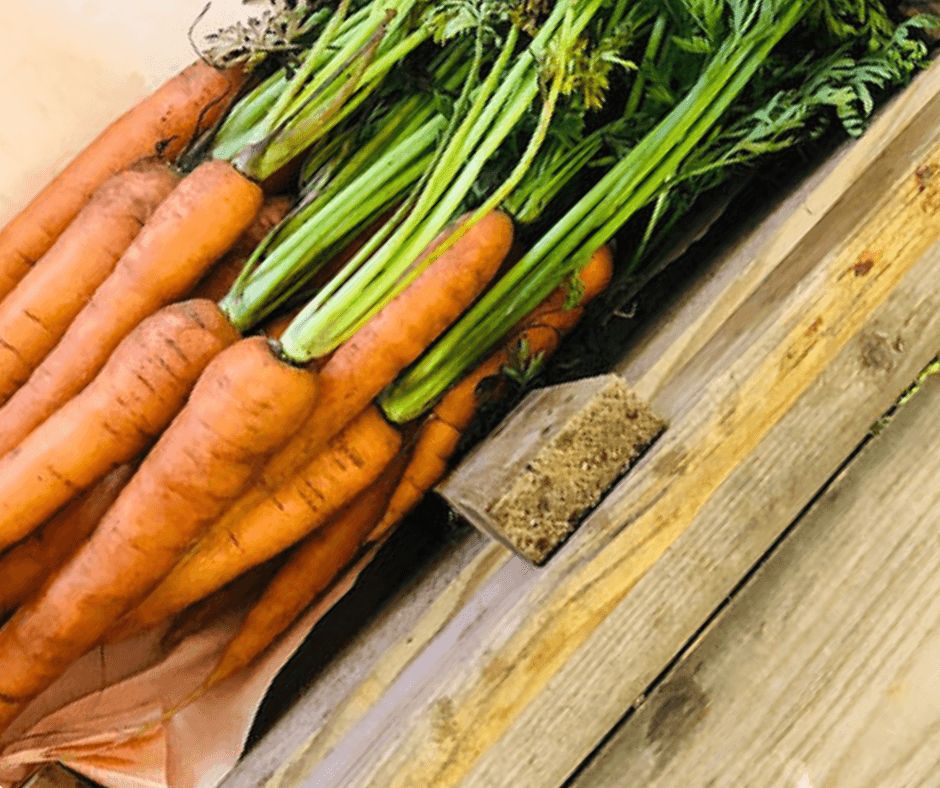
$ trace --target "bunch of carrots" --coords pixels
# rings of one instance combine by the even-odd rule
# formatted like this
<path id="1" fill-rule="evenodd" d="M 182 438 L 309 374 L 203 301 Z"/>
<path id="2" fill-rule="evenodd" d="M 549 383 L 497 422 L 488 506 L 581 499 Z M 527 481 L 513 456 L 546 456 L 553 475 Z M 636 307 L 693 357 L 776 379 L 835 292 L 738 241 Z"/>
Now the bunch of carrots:
<path id="1" fill-rule="evenodd" d="M 222 655 L 206 690 L 251 664 L 360 553 L 380 544 L 446 470 L 480 404 L 507 389 L 507 371 L 531 371 L 581 319 L 590 301 L 635 272 L 697 196 L 761 157 L 815 137 L 832 117 L 857 134 L 878 90 L 905 80 L 926 54 L 907 33 L 931 20 L 894 24 L 874 0 L 844 8 L 817 0 L 714 0 L 674 4 L 650 0 L 453 0 L 341 0 L 322 4 L 300 25 L 289 55 L 220 69 L 198 61 L 110 126 L 0 233 L 0 616 L 0 733 L 78 658 L 97 646 L 148 631 L 269 564 L 259 596 Z M 792 43 L 825 39 L 826 53 L 793 59 Z M 631 258 L 615 272 L 611 244 L 619 231 Z"/>

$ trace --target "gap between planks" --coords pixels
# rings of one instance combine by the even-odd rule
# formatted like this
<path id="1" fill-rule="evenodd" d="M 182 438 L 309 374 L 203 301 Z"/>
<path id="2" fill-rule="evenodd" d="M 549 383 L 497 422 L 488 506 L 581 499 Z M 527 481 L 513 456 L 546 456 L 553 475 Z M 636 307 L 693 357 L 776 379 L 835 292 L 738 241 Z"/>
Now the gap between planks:
<path id="1" fill-rule="evenodd" d="M 935 571 L 940 549 L 940 421 L 940 380 L 933 376 L 846 468 L 751 579 L 578 776 L 568 788 L 612 788 L 626 785 L 730 788 L 747 785 L 775 788 L 885 788 L 934 784 L 940 762 L 940 575 Z"/>

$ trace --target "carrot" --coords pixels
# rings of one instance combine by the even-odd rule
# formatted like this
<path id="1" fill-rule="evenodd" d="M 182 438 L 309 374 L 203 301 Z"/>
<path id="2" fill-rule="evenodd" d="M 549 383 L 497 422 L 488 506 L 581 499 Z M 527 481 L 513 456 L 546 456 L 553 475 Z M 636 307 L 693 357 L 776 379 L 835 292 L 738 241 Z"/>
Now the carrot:
<path id="1" fill-rule="evenodd" d="M 189 297 L 204 298 L 218 302 L 229 290 L 240 274 L 249 257 L 267 235 L 287 214 L 293 201 L 287 196 L 279 195 L 267 199 L 264 205 L 251 224 L 222 259 L 218 261 L 197 285 Z"/>
<path id="2" fill-rule="evenodd" d="M 389 501 L 385 511 L 368 536 L 367 542 L 374 543 L 381 541 L 421 499 L 428 490 L 445 475 L 450 457 L 456 450 L 463 435 L 462 431 L 431 414 L 424 422 L 408 455 L 409 462 Z"/>
<path id="3" fill-rule="evenodd" d="M 286 556 L 279 556 L 270 561 L 260 565 L 240 576 L 211 595 L 180 612 L 160 640 L 160 649 L 167 653 L 188 637 L 217 622 L 218 618 L 234 607 L 244 608 L 254 603 L 262 594 L 266 585 L 274 576 L 283 563 Z"/>
<path id="4" fill-rule="evenodd" d="M 169 167 L 151 159 L 114 176 L 104 183 L 53 245 L 0 304 L 0 404 L 28 379 L 33 370 L 52 349 L 139 232 L 142 226 L 180 179 Z"/>
<path id="5" fill-rule="evenodd" d="M 62 338 L 22 387 L 0 409 L 0 456 L 7 452 L 94 378 L 118 344 L 142 320 L 189 291 L 212 263 L 224 254 L 253 221 L 263 202 L 261 189 L 238 173 L 230 164 L 213 159 L 192 171 L 160 206 L 82 311 L 77 315 Z"/>
<path id="6" fill-rule="evenodd" d="M 261 492 L 272 489 L 295 470 L 298 463 L 322 446 L 377 396 L 400 372 L 420 355 L 475 299 L 495 274 L 513 243 L 512 220 L 502 212 L 494 211 L 484 217 L 447 252 L 434 262 L 402 292 L 334 352 L 320 371 L 322 387 L 320 400 L 308 423 L 266 469 L 261 479 Z M 440 239 L 435 239 L 425 253 L 437 246 Z"/>
<path id="7" fill-rule="evenodd" d="M 83 489 L 88 488 L 115 466 L 131 459 L 154 440 L 179 411 L 203 370 L 223 349 L 237 341 L 240 336 L 212 302 L 196 300 L 170 306 L 141 323 L 118 348 L 94 381 L 31 433 L 14 450 L 0 458 L 0 549 L 23 537 Z"/>
<path id="8" fill-rule="evenodd" d="M 256 482 L 231 508 L 212 530 L 226 533 L 243 519 L 249 521 L 294 494 L 294 476 L 308 463 L 308 473 L 323 460 L 323 449 L 356 416 L 373 410 L 367 407 L 374 397 L 472 302 L 498 268 L 512 244 L 513 229 L 511 220 L 504 213 L 494 212 L 485 217 L 358 332 L 335 351 L 320 369 L 321 396 L 308 421 L 265 467 Z M 188 571 L 181 567 L 162 585 L 160 590 L 121 627 L 120 634 L 147 628 L 217 587 L 217 582 L 207 568 L 205 581 L 189 579 Z M 375 421 L 376 415 L 364 417 Z"/>
<path id="9" fill-rule="evenodd" d="M 212 530 L 221 553 L 234 549 L 231 534 L 238 523 L 287 518 L 280 503 L 299 492 L 294 480 L 306 463 L 308 474 L 322 462 L 329 462 L 330 451 L 321 451 L 351 421 L 358 414 L 382 426 L 382 432 L 400 441 L 398 433 L 388 433 L 389 427 L 367 404 L 471 303 L 495 273 L 512 244 L 513 226 L 508 216 L 498 211 L 487 215 L 457 243 L 428 268 L 348 341 L 339 347 L 320 370 L 321 397 L 308 420 L 266 466 L 254 486 L 239 499 Z M 110 636 L 116 639 L 156 624 L 230 579 L 238 569 L 235 560 L 220 578 L 217 571 L 190 558 L 170 575 L 160 588 Z M 282 547 L 286 547 L 304 535 L 301 527 Z M 235 541 L 243 550 L 245 537 L 236 535 Z M 200 546 L 200 554 L 208 555 L 210 549 Z M 348 488 L 341 490 L 350 500 Z"/>
<path id="10" fill-rule="evenodd" d="M 253 605 L 238 631 L 226 646 L 215 669 L 206 683 L 206 689 L 211 689 L 249 664 L 283 633 L 310 603 L 320 594 L 355 557 L 367 536 L 381 517 L 400 475 L 403 463 L 397 458 L 387 466 L 379 479 L 362 492 L 347 508 L 296 546 L 283 566 L 269 582 L 257 602 Z"/>
<path id="11" fill-rule="evenodd" d="M 4 298 L 48 250 L 101 184 L 139 159 L 154 155 L 171 162 L 204 130 L 210 127 L 221 117 L 245 81 L 245 72 L 241 68 L 219 71 L 199 61 L 185 69 L 109 126 L 33 199 L 31 203 L 0 232 L 0 299 Z"/>
<path id="12" fill-rule="evenodd" d="M 250 481 L 264 459 L 310 411 L 318 389 L 316 376 L 275 359 L 265 339 L 257 337 L 238 342 L 214 359 L 196 385 L 187 404 L 155 445 L 86 543 L 77 554 L 0 628 L 0 697 L 11 707 L 0 714 L 0 734 L 23 707 L 101 639 L 120 617 L 147 596 L 205 530 Z"/>
<path id="13" fill-rule="evenodd" d="M 156 625 L 187 606 L 211 593 L 243 572 L 288 548 L 326 522 L 373 482 L 400 450 L 401 435 L 386 422 L 375 406 L 366 409 L 280 489 L 243 515 L 236 507 L 216 522 L 196 546 L 147 599 L 130 614 L 109 635 L 109 640 L 118 640 Z"/>
<path id="14" fill-rule="evenodd" d="M 66 562 L 91 533 L 132 475 L 135 465 L 123 464 L 103 479 L 93 488 L 64 507 L 32 535 L 15 545 L 0 558 L 0 576 L 4 579 L 0 585 L 0 617 L 20 604 Z"/>
<path id="15" fill-rule="evenodd" d="M 504 213 L 494 211 L 483 218 L 361 329 L 335 351 L 320 369 L 320 399 L 307 422 L 267 465 L 251 490 L 241 497 L 225 515 L 226 522 L 238 522 L 240 518 L 251 516 L 254 509 L 287 493 L 294 476 L 305 463 L 314 462 L 321 449 L 348 424 L 472 302 L 496 272 L 513 244 L 513 221 Z M 147 625 L 169 615 L 168 608 L 179 609 L 169 593 L 166 603 L 154 600 L 152 613 L 142 612 Z M 440 238 L 430 244 L 426 253 L 438 245 Z"/>
<path id="16" fill-rule="evenodd" d="M 346 509 L 298 545 L 282 569 L 274 577 L 227 646 L 205 687 L 210 689 L 246 667 L 282 633 L 355 556 L 365 542 L 374 543 L 381 539 L 446 471 L 449 458 L 479 408 L 478 386 L 482 380 L 497 374 L 512 359 L 508 343 L 450 391 L 423 427 L 402 475 L 406 454 L 400 454 L 387 468 L 383 475 Z M 557 347 L 559 335 L 568 332 L 582 317 L 585 304 L 605 288 L 612 274 L 612 259 L 606 247 L 595 254 L 580 276 L 584 291 L 577 306 L 564 310 L 568 288 L 561 286 L 517 326 L 511 341 L 525 337 L 533 353 L 550 352 Z"/>
<path id="17" fill-rule="evenodd" d="M 508 341 L 451 389 L 438 403 L 423 423 L 411 452 L 411 458 L 381 520 L 369 538 L 370 543 L 381 540 L 446 473 L 449 460 L 456 450 L 464 432 L 475 418 L 480 406 L 479 386 L 484 380 L 501 374 L 502 369 L 512 362 L 513 348 L 523 341 L 532 354 L 550 355 L 556 349 L 562 336 L 572 329 L 583 316 L 586 304 L 607 287 L 613 274 L 613 261 L 609 247 L 603 246 L 595 253 L 579 275 L 582 290 L 579 302 L 569 309 L 564 309 L 569 290 L 564 285 L 557 288 L 512 330 Z"/>

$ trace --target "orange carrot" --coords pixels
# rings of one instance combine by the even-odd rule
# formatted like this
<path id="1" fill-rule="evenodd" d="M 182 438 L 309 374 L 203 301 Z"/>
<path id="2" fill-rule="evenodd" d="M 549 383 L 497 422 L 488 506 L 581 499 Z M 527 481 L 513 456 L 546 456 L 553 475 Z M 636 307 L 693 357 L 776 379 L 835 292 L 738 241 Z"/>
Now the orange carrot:
<path id="1" fill-rule="evenodd" d="M 475 299 L 495 274 L 513 243 L 512 220 L 502 212 L 494 211 L 483 218 L 450 249 L 433 263 L 401 293 L 333 353 L 320 371 L 322 387 L 321 398 L 308 423 L 266 469 L 261 479 L 261 494 L 276 487 L 296 469 L 298 463 L 322 446 L 381 392 L 401 371 L 418 357 Z M 435 239 L 429 250 L 439 243 Z"/>
<path id="2" fill-rule="evenodd" d="M 15 545 L 0 558 L 0 576 L 4 579 L 0 585 L 0 617 L 20 604 L 67 561 L 91 533 L 132 475 L 135 465 L 124 464 L 100 481 L 97 485 L 62 509 L 33 534 Z"/>
<path id="3" fill-rule="evenodd" d="M 401 520 L 447 472 L 449 460 L 456 450 L 463 435 L 462 431 L 439 419 L 433 413 L 426 418 L 408 455 L 409 462 L 389 501 L 385 511 L 366 540 L 372 544 L 382 541 Z"/>
<path id="4" fill-rule="evenodd" d="M 171 162 L 203 131 L 207 129 L 221 117 L 245 81 L 244 69 L 217 70 L 200 61 L 191 65 L 109 126 L 50 183 L 42 190 L 22 212 L 0 231 L 0 299 L 4 298 L 48 250 L 101 184 L 139 159 L 154 155 Z"/>
<path id="5" fill-rule="evenodd" d="M 6 453 L 93 379 L 118 344 L 142 320 L 187 293 L 210 266 L 226 252 L 251 223 L 262 205 L 262 191 L 226 162 L 211 160 L 192 171 L 160 206 L 85 307 L 73 321 L 64 335 L 24 385 L 0 409 L 0 455 Z"/>
<path id="6" fill-rule="evenodd" d="M 31 433 L 15 449 L 0 458 L 0 549 L 23 537 L 82 490 L 86 489 L 116 466 L 131 459 L 154 440 L 179 411 L 203 370 L 222 350 L 238 340 L 239 335 L 213 302 L 198 300 L 171 305 L 140 324 L 117 349 L 95 380 Z"/>
<path id="7" fill-rule="evenodd" d="M 381 517 L 401 473 L 404 457 L 400 454 L 373 484 L 366 489 L 344 510 L 294 548 L 284 565 L 270 581 L 234 636 L 227 645 L 214 671 L 206 684 L 206 689 L 211 689 L 249 664 L 283 633 L 310 603 L 322 592 L 355 557 L 367 536 Z"/>
<path id="8" fill-rule="evenodd" d="M 218 356 L 199 379 L 186 406 L 160 438 L 82 549 L 0 628 L 0 696 L 10 707 L 0 714 L 0 734 L 16 714 L 66 670 L 70 664 L 94 646 L 117 619 L 145 598 L 232 500 L 248 485 L 263 461 L 310 412 L 318 389 L 315 375 L 277 360 L 262 337 L 240 341 Z"/>
<path id="9" fill-rule="evenodd" d="M 231 533 L 240 521 L 251 522 L 265 517 L 284 518 L 280 502 L 293 497 L 299 488 L 295 487 L 295 475 L 308 463 L 314 470 L 324 455 L 323 447 L 360 413 L 370 414 L 374 410 L 367 407 L 373 398 L 471 303 L 495 273 L 512 244 L 513 230 L 511 219 L 503 213 L 493 212 L 483 219 L 346 343 L 340 346 L 320 370 L 321 397 L 306 424 L 270 461 L 251 489 L 236 502 L 212 530 L 222 551 L 232 551 Z M 213 590 L 237 573 L 237 561 L 220 576 L 190 558 L 169 577 L 146 603 L 133 613 L 111 637 L 119 637 L 154 625 Z M 369 418 L 391 428 L 376 414 Z M 304 534 L 299 533 L 282 546 L 287 546 Z M 243 546 L 242 537 L 235 536 L 235 543 Z M 207 548 L 200 548 L 200 554 L 208 554 Z"/>
<path id="10" fill-rule="evenodd" d="M 281 570 L 277 573 L 227 646 L 205 688 L 210 689 L 246 667 L 274 641 L 353 559 L 364 543 L 379 542 L 446 471 L 448 462 L 465 429 L 470 425 L 480 405 L 477 389 L 481 381 L 499 373 L 512 357 L 508 347 L 496 352 L 446 395 L 433 415 L 423 425 L 412 453 L 400 453 L 379 478 L 346 509 L 296 547 Z M 513 343 L 525 337 L 532 353 L 550 352 L 557 347 L 559 335 L 566 333 L 582 318 L 585 304 L 608 285 L 612 272 L 612 260 L 606 247 L 597 253 L 580 275 L 584 290 L 578 305 L 565 311 L 567 287 L 561 286 L 514 329 Z"/>
<path id="11" fill-rule="evenodd" d="M 221 260 L 216 263 L 197 285 L 189 297 L 204 298 L 218 302 L 229 290 L 240 274 L 249 257 L 267 235 L 287 214 L 293 201 L 287 196 L 279 195 L 268 199 L 252 223 Z"/>
<path id="12" fill-rule="evenodd" d="M 179 178 L 169 167 L 153 160 L 148 160 L 111 178 L 102 185 L 55 243 L 0 304 L 0 404 L 28 379 L 33 370 L 52 349 L 104 279 L 111 273 L 119 259 L 153 212 L 178 182 Z"/>
<path id="13" fill-rule="evenodd" d="M 376 407 L 368 407 L 274 495 L 268 496 L 246 514 L 231 509 L 215 523 L 198 544 L 147 599 L 139 606 L 108 636 L 115 641 L 156 625 L 190 604 L 208 595 L 243 572 L 281 552 L 324 524 L 373 482 L 398 452 L 401 444 L 400 434 L 386 422 Z"/>
<path id="14" fill-rule="evenodd" d="M 265 587 L 283 564 L 285 556 L 279 556 L 274 559 L 258 566 L 240 576 L 208 597 L 180 612 L 173 620 L 172 624 L 160 639 L 160 648 L 167 653 L 188 637 L 218 622 L 219 618 L 224 615 L 233 608 L 245 608 L 259 599 Z"/>
<path id="15" fill-rule="evenodd" d="M 282 314 L 276 314 L 259 326 L 259 331 L 269 338 L 275 339 L 279 339 L 290 325 L 302 309 L 304 305 L 302 304 Z"/>
<path id="16" fill-rule="evenodd" d="M 504 367 L 511 363 L 514 348 L 524 341 L 530 353 L 548 355 L 556 349 L 562 336 L 570 331 L 583 316 L 586 304 L 606 288 L 613 274 L 613 261 L 609 247 L 604 246 L 594 254 L 579 276 L 583 290 L 578 304 L 569 309 L 564 308 L 568 295 L 567 287 L 563 285 L 555 290 L 511 331 L 509 340 L 450 390 L 438 403 L 423 423 L 411 452 L 411 458 L 382 518 L 368 541 L 380 541 L 446 473 L 450 458 L 456 450 L 464 431 L 470 426 L 480 407 L 479 385 L 483 380 L 500 375 Z M 498 392 L 491 391 L 490 396 L 498 396 Z"/>
<path id="17" fill-rule="evenodd" d="M 227 511 L 223 520 L 212 529 L 226 533 L 234 523 L 260 516 L 283 498 L 293 496 L 295 475 L 307 464 L 315 468 L 322 450 L 357 414 L 363 413 L 372 399 L 473 301 L 499 267 L 512 243 L 512 221 L 503 213 L 493 212 L 482 220 L 348 341 L 338 348 L 320 370 L 321 396 L 309 420 L 266 466 L 252 487 Z M 121 627 L 120 634 L 149 627 L 213 589 L 205 589 L 181 568 Z M 206 586 L 218 587 L 208 569 Z"/>

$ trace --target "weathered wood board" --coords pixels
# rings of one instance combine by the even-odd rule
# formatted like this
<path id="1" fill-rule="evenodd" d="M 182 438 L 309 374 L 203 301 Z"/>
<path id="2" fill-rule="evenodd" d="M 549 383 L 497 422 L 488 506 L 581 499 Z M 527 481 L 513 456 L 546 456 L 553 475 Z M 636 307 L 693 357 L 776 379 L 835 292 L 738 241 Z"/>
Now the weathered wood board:
<path id="1" fill-rule="evenodd" d="M 632 384 L 645 388 L 654 407 L 670 419 L 670 430 L 543 571 L 532 570 L 497 547 L 482 551 L 401 640 L 382 655 L 269 780 L 255 772 L 254 784 L 332 786 L 560 785 L 610 730 L 864 437 L 870 424 L 940 346 L 940 219 L 940 193 L 924 167 L 940 168 L 940 70 L 932 68 L 880 119 L 870 133 L 839 160 L 794 210 L 758 240 L 755 250 L 724 278 L 702 309 L 679 311 L 678 329 Z M 253 781 L 247 766 L 231 786 Z"/>
<path id="2" fill-rule="evenodd" d="M 803 517 L 739 593 L 580 774 L 569 788 L 742 786 L 855 788 L 936 785 L 940 763 L 940 540 L 940 419 L 940 380 L 931 378 L 881 434 L 872 440 Z"/>
<path id="3" fill-rule="evenodd" d="M 529 394 L 476 451 L 470 453 L 439 490 L 446 500 L 471 523 L 535 565 L 541 565 L 568 537 L 586 511 L 593 509 L 607 491 L 667 426 L 645 403 L 637 397 L 618 374 L 606 374 L 541 389 Z"/>

